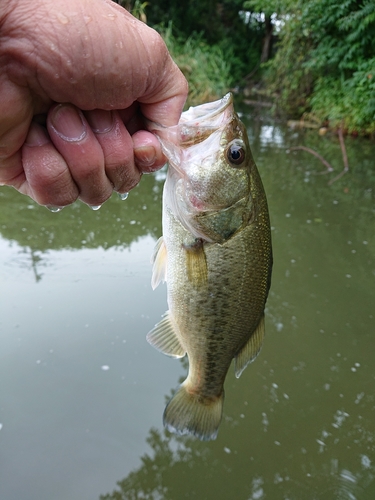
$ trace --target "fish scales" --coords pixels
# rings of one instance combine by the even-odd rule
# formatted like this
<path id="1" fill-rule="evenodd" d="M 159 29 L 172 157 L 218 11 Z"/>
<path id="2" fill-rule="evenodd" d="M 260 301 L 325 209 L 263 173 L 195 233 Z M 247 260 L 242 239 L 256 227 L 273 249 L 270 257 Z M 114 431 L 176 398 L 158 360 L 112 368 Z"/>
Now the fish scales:
<path id="1" fill-rule="evenodd" d="M 234 112 L 231 95 L 215 103 L 193 108 L 188 116 L 190 134 L 186 140 L 180 130 L 156 130 L 170 164 L 163 196 L 163 238 L 159 241 L 155 255 L 153 287 L 163 280 L 167 281 L 169 310 L 163 320 L 148 335 L 149 342 L 164 353 L 177 357 L 189 354 L 189 374 L 167 406 L 164 415 L 164 425 L 174 433 L 195 435 L 201 439 L 215 439 L 221 419 L 224 394 L 223 384 L 231 362 L 235 358 L 236 377 L 256 357 L 262 344 L 264 333 L 264 309 L 270 285 L 272 262 L 271 238 L 267 202 L 261 180 L 251 154 L 245 129 Z M 211 128 L 202 142 L 200 132 L 198 140 L 194 142 L 194 131 L 190 116 L 195 110 L 209 108 L 207 116 L 198 113 L 197 121 L 201 130 L 206 120 Z M 217 120 L 216 127 L 211 121 Z"/>

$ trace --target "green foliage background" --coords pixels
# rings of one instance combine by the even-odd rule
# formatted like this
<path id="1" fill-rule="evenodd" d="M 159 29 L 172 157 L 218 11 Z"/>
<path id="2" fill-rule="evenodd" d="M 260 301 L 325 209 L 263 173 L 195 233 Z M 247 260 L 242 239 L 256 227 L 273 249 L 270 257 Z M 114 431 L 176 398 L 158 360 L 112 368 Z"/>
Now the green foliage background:
<path id="1" fill-rule="evenodd" d="M 259 53 L 261 49 L 262 31 L 262 25 L 251 26 L 245 22 L 239 13 L 243 10 L 243 0 L 224 0 L 220 1 L 214 0 L 162 0 L 150 1 L 147 10 L 148 21 L 152 25 L 172 23 L 174 32 L 178 34 L 180 39 L 192 40 L 197 36 L 200 41 L 204 40 L 210 47 L 216 47 L 223 55 L 231 68 L 231 78 L 237 82 L 258 63 Z"/>
<path id="2" fill-rule="evenodd" d="M 328 120 L 331 125 L 343 127 L 350 132 L 367 133 L 375 133 L 375 2 L 371 0 L 319 0 L 290 1 L 286 0 L 279 16 L 279 21 L 283 24 L 280 30 L 276 53 L 265 69 L 263 77 L 268 88 L 279 96 L 279 106 L 289 114 L 298 116 L 307 111 L 314 113 L 321 121 Z M 245 3 L 260 9 L 264 2 L 255 1 Z"/>
<path id="3" fill-rule="evenodd" d="M 290 117 L 299 118 L 306 113 L 313 113 L 316 119 L 331 126 L 344 128 L 347 132 L 375 135 L 375 0 L 171 0 L 123 1 L 124 5 L 161 32 L 173 56 L 188 79 L 191 89 L 189 105 L 222 96 L 230 87 L 250 87 L 249 91 L 260 92 L 274 103 L 274 110 Z M 260 64 L 262 50 L 268 34 L 272 41 L 272 51 L 267 55 L 268 61 Z"/>

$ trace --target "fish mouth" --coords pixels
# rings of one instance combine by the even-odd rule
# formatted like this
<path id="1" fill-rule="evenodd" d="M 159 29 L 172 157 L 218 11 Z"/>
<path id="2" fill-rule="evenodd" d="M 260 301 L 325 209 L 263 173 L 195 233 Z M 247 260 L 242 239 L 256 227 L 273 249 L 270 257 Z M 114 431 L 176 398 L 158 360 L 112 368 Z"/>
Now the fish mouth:
<path id="1" fill-rule="evenodd" d="M 182 113 L 179 123 L 179 125 L 184 124 L 190 124 L 191 121 L 196 125 L 196 120 L 213 121 L 225 111 L 228 106 L 233 105 L 233 95 L 229 92 L 222 98 L 216 101 L 192 107 Z"/>
<path id="2" fill-rule="evenodd" d="M 199 123 L 203 121 L 213 121 L 225 111 L 229 106 L 233 106 L 233 94 L 229 92 L 218 100 L 212 102 L 190 107 L 190 108 L 182 113 L 178 124 L 170 127 L 163 126 L 162 124 L 145 119 L 146 125 L 148 130 L 158 135 L 162 134 L 168 131 L 173 131 L 182 125 L 192 125 L 197 126 L 197 119 Z"/>
<path id="3" fill-rule="evenodd" d="M 167 127 L 157 123 L 146 120 L 147 129 L 156 135 L 160 142 L 163 152 L 168 159 L 170 166 L 176 170 L 181 176 L 185 177 L 186 175 L 182 166 L 183 150 L 200 143 L 207 139 L 213 133 L 224 128 L 234 117 L 233 96 L 229 91 L 222 99 L 192 107 L 182 113 L 179 123 L 175 126 Z"/>

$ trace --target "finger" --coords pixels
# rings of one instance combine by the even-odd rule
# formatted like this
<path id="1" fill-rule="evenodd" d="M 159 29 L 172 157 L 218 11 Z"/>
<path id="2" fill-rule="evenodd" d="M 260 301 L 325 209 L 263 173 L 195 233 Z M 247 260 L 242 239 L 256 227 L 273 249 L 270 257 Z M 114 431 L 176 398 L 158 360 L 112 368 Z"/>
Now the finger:
<path id="1" fill-rule="evenodd" d="M 132 135 L 137 131 L 145 128 L 145 124 L 142 116 L 139 109 L 139 102 L 134 102 L 127 108 L 118 110 L 119 115 L 127 130 Z"/>
<path id="2" fill-rule="evenodd" d="M 71 175 L 79 189 L 79 198 L 89 205 L 93 206 L 100 205 L 110 197 L 113 191 L 113 187 L 105 172 L 105 166 L 104 155 L 101 146 L 96 138 L 82 112 L 74 106 L 69 104 L 59 104 L 51 109 L 47 118 L 47 128 L 52 141 L 54 145 L 64 159 L 69 168 Z"/>
<path id="3" fill-rule="evenodd" d="M 33 112 L 30 96 L 27 89 L 19 88 L 7 79 L 6 71 L 0 73 L 1 112 L 0 113 L 0 184 L 4 184 L 14 186 L 17 190 L 22 186 L 25 180 L 22 163 L 21 154 L 21 148 L 27 135 Z"/>
<path id="4" fill-rule="evenodd" d="M 65 206 L 74 202 L 77 198 L 79 194 L 79 190 L 72 177 L 64 159 L 55 148 L 50 139 L 45 128 L 32 122 L 25 143 L 22 148 L 22 161 L 25 178 L 22 187 L 20 191 L 26 193 L 41 205 L 49 205 L 59 207 Z"/>
<path id="5" fill-rule="evenodd" d="M 148 173 L 153 172 L 159 169 L 165 164 L 167 160 L 162 151 L 160 143 L 155 135 L 145 130 L 146 128 L 144 120 L 139 110 L 139 103 L 135 102 L 128 108 L 119 110 L 120 117 L 126 128 L 132 136 L 134 151 L 135 164 L 142 173 Z"/>
<path id="6" fill-rule="evenodd" d="M 139 170 L 143 173 L 151 173 L 161 168 L 167 161 L 162 151 L 160 143 L 156 136 L 148 131 L 141 130 L 132 135 L 134 147 L 134 152 L 135 162 Z"/>
<path id="7" fill-rule="evenodd" d="M 86 118 L 100 145 L 104 156 L 105 172 L 108 178 L 117 192 L 122 193 L 128 192 L 137 185 L 141 177 L 141 173 L 136 166 L 134 160 L 133 142 L 129 133 L 123 123 L 118 113 L 114 111 L 96 110 L 84 112 Z"/>

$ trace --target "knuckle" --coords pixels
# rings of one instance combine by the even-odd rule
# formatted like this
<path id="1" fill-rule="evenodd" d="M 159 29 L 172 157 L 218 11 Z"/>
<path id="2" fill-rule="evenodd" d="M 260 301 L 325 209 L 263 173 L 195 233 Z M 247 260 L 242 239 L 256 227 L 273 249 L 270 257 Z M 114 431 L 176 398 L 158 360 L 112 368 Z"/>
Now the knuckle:
<path id="1" fill-rule="evenodd" d="M 32 190 L 35 200 L 41 205 L 52 204 L 64 206 L 72 203 L 78 198 L 78 190 L 67 169 L 61 169 L 61 165 L 56 165 L 55 162 L 50 162 L 46 165 L 43 165 L 31 172 L 27 168 L 26 176 Z"/>
<path id="2" fill-rule="evenodd" d="M 135 169 L 131 172 L 125 170 L 125 175 L 122 175 L 118 182 L 116 184 L 116 188 L 115 186 L 116 191 L 129 191 L 132 189 L 137 186 L 140 181 L 142 174 L 138 169 Z"/>
<path id="3" fill-rule="evenodd" d="M 134 161 L 113 162 L 109 161 L 106 164 L 106 174 L 108 178 L 114 187 L 114 191 L 121 191 L 125 190 L 128 191 L 134 188 L 139 182 L 142 174 L 141 173 L 134 164 Z"/>

